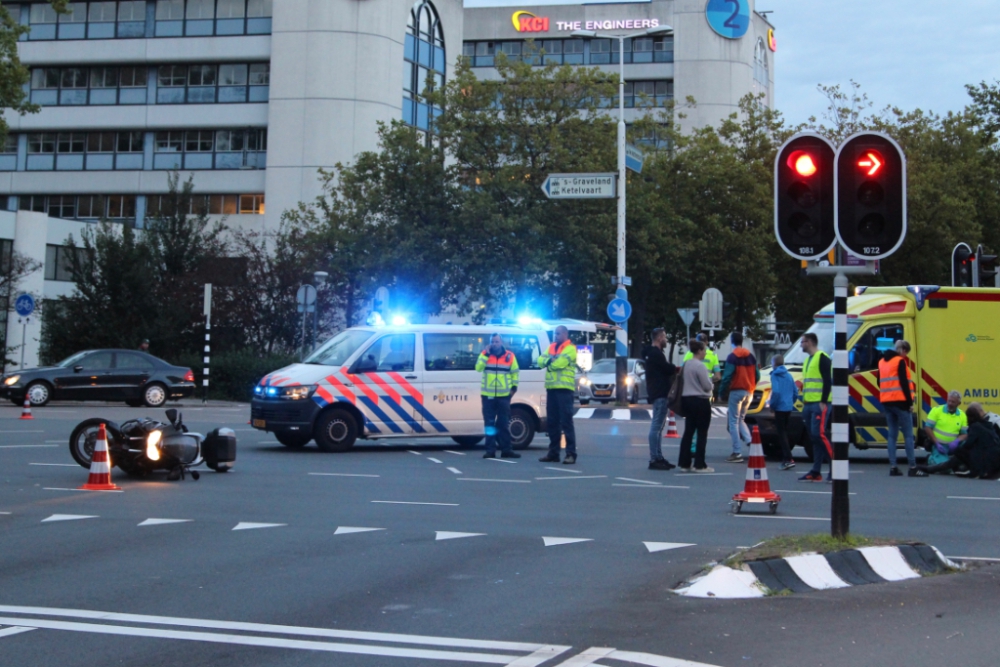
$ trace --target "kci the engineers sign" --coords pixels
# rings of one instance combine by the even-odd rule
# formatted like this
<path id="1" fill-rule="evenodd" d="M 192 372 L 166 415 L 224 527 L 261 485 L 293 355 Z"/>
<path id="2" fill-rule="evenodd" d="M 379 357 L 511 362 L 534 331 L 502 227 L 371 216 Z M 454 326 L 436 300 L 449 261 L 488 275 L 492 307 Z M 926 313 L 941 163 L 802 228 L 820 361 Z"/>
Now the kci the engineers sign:
<path id="1" fill-rule="evenodd" d="M 555 31 L 567 32 L 579 30 L 633 30 L 660 27 L 659 19 L 652 19 L 631 19 L 572 21 L 555 21 Z M 550 32 L 550 18 L 537 16 L 530 12 L 524 11 L 517 11 L 512 14 L 511 20 L 516 31 L 525 33 L 538 32 Z"/>

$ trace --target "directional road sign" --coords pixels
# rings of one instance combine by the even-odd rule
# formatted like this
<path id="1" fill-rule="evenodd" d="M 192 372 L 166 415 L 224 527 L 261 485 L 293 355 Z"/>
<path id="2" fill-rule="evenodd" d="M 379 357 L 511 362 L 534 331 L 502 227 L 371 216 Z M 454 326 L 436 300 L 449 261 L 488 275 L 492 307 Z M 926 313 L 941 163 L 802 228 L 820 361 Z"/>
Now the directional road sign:
<path id="1" fill-rule="evenodd" d="M 15 310 L 19 316 L 24 317 L 31 315 L 35 308 L 35 299 L 29 294 L 23 293 L 18 295 L 15 301 Z"/>
<path id="2" fill-rule="evenodd" d="M 613 322 L 620 323 L 627 321 L 630 317 L 632 308 L 629 302 L 625 299 L 620 298 L 616 298 L 609 302 L 607 310 L 608 316 Z"/>
<path id="3" fill-rule="evenodd" d="M 681 308 L 676 310 L 681 318 L 683 322 L 686 326 L 690 326 L 698 312 L 698 308 Z"/>
<path id="4" fill-rule="evenodd" d="M 616 173 L 578 173 L 576 174 L 550 174 L 541 187 L 549 199 L 583 199 L 616 198 Z"/>
<path id="5" fill-rule="evenodd" d="M 641 174 L 645 157 L 643 152 L 638 148 L 631 144 L 626 144 L 626 167 L 637 173 Z"/>

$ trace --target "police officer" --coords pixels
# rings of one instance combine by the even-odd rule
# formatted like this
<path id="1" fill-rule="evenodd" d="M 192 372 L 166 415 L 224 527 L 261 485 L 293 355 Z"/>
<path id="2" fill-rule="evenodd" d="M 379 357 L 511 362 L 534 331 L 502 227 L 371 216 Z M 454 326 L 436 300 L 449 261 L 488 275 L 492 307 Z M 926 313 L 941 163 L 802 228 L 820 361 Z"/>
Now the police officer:
<path id="1" fill-rule="evenodd" d="M 815 333 L 807 332 L 801 338 L 801 347 L 807 357 L 803 366 L 802 383 L 803 407 L 802 414 L 805 426 L 808 430 L 812 444 L 814 462 L 811 470 L 798 481 L 823 482 L 822 467 L 824 460 L 830 460 L 832 468 L 833 449 L 830 439 L 830 397 L 832 389 L 832 363 L 830 357 L 823 351 L 818 349 L 818 338 Z"/>
<path id="2" fill-rule="evenodd" d="M 706 354 L 703 362 L 707 369 L 710 377 L 715 382 L 719 382 L 721 378 L 721 371 L 719 359 L 717 353 L 708 346 L 708 336 L 704 333 L 698 333 L 695 339 L 706 345 Z M 683 356 L 682 365 L 694 356 L 690 350 Z"/>
<path id="3" fill-rule="evenodd" d="M 519 367 L 515 354 L 504 348 L 501 335 L 495 332 L 491 337 L 490 347 L 482 351 L 478 358 L 475 369 L 482 373 L 481 386 L 481 398 L 486 438 L 486 452 L 483 458 L 495 458 L 497 443 L 499 443 L 502 458 L 520 458 L 520 455 L 512 450 L 509 426 L 510 418 L 510 401 L 517 390 L 519 375 Z"/>
<path id="4" fill-rule="evenodd" d="M 577 353 L 575 345 L 569 339 L 568 328 L 560 325 L 555 330 L 554 341 L 539 358 L 539 364 L 546 369 L 545 386 L 547 393 L 547 408 L 549 439 L 550 439 L 548 453 L 538 461 L 559 463 L 561 436 L 565 434 L 566 446 L 566 453 L 563 463 L 569 465 L 576 463 L 576 450 L 575 431 L 573 421 L 573 409 Z"/>

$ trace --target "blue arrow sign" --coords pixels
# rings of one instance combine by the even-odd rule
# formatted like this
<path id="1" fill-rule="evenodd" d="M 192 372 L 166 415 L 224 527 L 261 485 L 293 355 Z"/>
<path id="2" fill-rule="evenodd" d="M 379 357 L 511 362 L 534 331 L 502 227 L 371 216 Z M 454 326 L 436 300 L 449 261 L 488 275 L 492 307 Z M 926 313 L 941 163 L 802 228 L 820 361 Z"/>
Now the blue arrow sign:
<path id="1" fill-rule="evenodd" d="M 614 298 L 609 304 L 607 310 L 608 316 L 613 322 L 620 323 L 627 321 L 630 317 L 632 308 L 629 302 L 625 299 L 619 298 Z"/>
<path id="2" fill-rule="evenodd" d="M 35 308 L 35 299 L 29 294 L 23 293 L 16 298 L 15 305 L 15 310 L 19 316 L 24 317 L 31 315 Z"/>

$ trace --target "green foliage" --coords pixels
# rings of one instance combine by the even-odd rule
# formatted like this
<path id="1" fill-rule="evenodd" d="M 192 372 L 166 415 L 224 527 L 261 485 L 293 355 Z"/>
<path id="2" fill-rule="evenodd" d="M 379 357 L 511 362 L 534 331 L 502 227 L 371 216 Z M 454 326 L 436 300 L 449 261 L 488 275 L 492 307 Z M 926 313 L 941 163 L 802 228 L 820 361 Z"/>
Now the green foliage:
<path id="1" fill-rule="evenodd" d="M 762 542 L 749 549 L 742 550 L 725 559 L 724 564 L 730 567 L 739 567 L 743 562 L 799 555 L 807 553 L 825 553 L 870 546 L 890 546 L 907 543 L 909 541 L 889 538 L 871 538 L 859 535 L 848 534 L 842 540 L 825 533 L 814 534 L 787 536 L 778 536 Z"/>
<path id="2" fill-rule="evenodd" d="M 210 371 L 209 398 L 213 399 L 249 402 L 252 397 L 253 387 L 267 374 L 296 362 L 298 357 L 287 353 L 278 353 L 262 355 L 252 350 L 242 349 L 213 354 L 211 358 Z M 188 353 L 177 357 L 170 362 L 193 369 L 196 380 L 196 396 L 201 398 L 204 366 L 202 356 L 197 353 Z"/>

